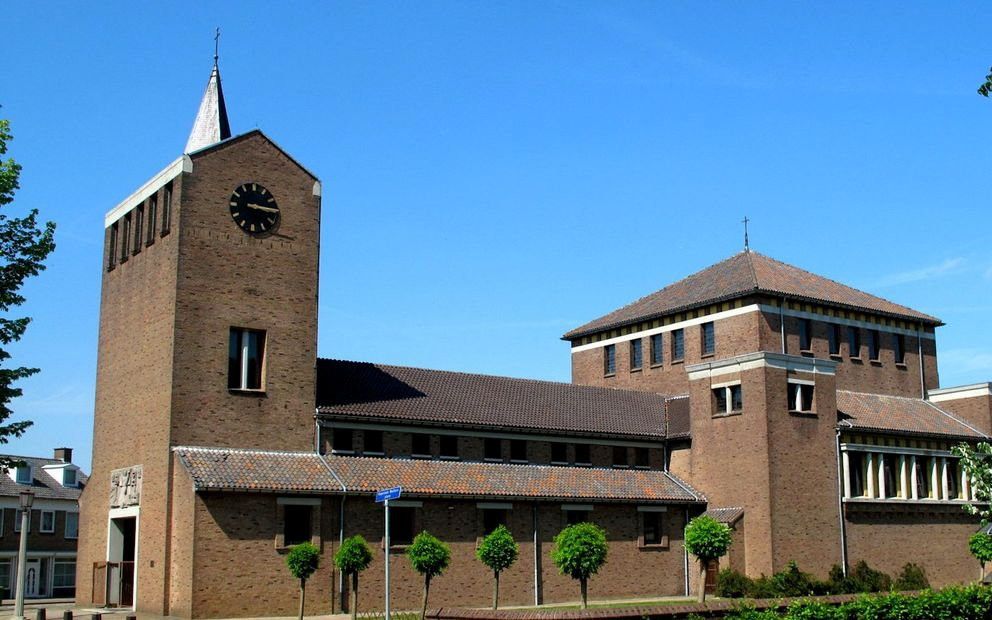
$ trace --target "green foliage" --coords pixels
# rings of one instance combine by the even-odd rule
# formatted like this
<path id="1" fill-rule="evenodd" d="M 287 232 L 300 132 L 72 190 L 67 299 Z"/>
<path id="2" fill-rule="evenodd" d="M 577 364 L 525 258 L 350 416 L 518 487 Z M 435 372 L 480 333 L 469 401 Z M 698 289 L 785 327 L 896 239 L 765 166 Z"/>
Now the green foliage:
<path id="1" fill-rule="evenodd" d="M 754 581 L 742 573 L 728 568 L 720 571 L 718 575 L 715 592 L 716 596 L 723 598 L 742 598 L 748 595 L 749 591 L 754 587 Z"/>
<path id="2" fill-rule="evenodd" d="M 700 516 L 691 520 L 685 530 L 685 543 L 687 550 L 701 560 L 706 561 L 717 559 L 725 555 L 732 541 L 730 528 L 708 516 Z"/>
<path id="3" fill-rule="evenodd" d="M 843 620 L 846 618 L 842 614 L 843 610 L 837 606 L 810 600 L 802 600 L 791 603 L 787 610 L 786 617 L 792 620 Z"/>
<path id="4" fill-rule="evenodd" d="M 449 546 L 426 531 L 422 531 L 414 539 L 412 543 L 408 548 L 406 553 L 415 571 L 428 579 L 441 575 L 448 568 L 451 554 Z"/>
<path id="5" fill-rule="evenodd" d="M 508 529 L 504 525 L 500 525 L 483 539 L 476 551 L 476 557 L 494 573 L 498 573 L 513 565 L 519 556 L 519 546 L 514 540 Z"/>
<path id="6" fill-rule="evenodd" d="M 781 595 L 776 588 L 775 583 L 772 577 L 762 575 L 754 580 L 748 591 L 749 598 L 762 599 L 780 598 Z"/>
<path id="7" fill-rule="evenodd" d="M 318 548 L 310 542 L 304 542 L 290 548 L 289 552 L 286 558 L 286 563 L 290 571 L 295 578 L 305 581 L 315 572 L 319 565 L 320 553 Z"/>
<path id="8" fill-rule="evenodd" d="M 795 561 L 790 561 L 785 570 L 774 574 L 771 579 L 772 585 L 778 596 L 787 597 L 795 597 L 824 594 L 828 592 L 829 588 L 828 584 L 816 580 L 812 575 L 800 571 Z"/>
<path id="9" fill-rule="evenodd" d="M 992 507 L 989 503 L 992 499 L 992 446 L 987 442 L 980 442 L 973 447 L 963 443 L 952 447 L 952 453 L 960 458 L 961 469 L 972 479 L 971 488 L 979 504 L 968 502 L 963 504 L 962 508 L 968 513 L 979 517 L 983 526 L 992 521 Z"/>
<path id="10" fill-rule="evenodd" d="M 990 68 L 989 72 L 986 76 L 984 82 L 978 87 L 977 92 L 984 97 L 988 97 L 992 91 L 992 68 Z"/>
<path id="11" fill-rule="evenodd" d="M 890 590 L 892 585 L 892 581 L 890 577 L 883 572 L 870 568 L 868 564 L 862 559 L 855 566 L 854 570 L 849 572 L 848 579 L 853 588 L 851 591 L 856 593 L 885 592 Z"/>
<path id="12" fill-rule="evenodd" d="M 745 603 L 737 606 L 724 617 L 727 620 L 778 620 L 781 616 L 775 612 L 767 610 L 763 611 L 759 611 L 752 605 Z"/>
<path id="13" fill-rule="evenodd" d="M 970 537 L 969 542 L 969 549 L 973 556 L 983 565 L 988 562 L 992 561 L 992 535 L 986 534 L 982 532 L 977 532 Z"/>
<path id="14" fill-rule="evenodd" d="M 596 574 L 606 561 L 608 548 L 605 531 L 600 527 L 592 523 L 578 523 L 565 528 L 555 537 L 552 552 L 552 558 L 560 573 L 568 575 L 575 579 L 587 579 L 591 576 Z"/>
<path id="15" fill-rule="evenodd" d="M 24 218 L 14 218 L 0 214 L 0 312 L 7 313 L 14 307 L 22 304 L 26 299 L 18 292 L 26 279 L 45 269 L 43 262 L 55 247 L 54 239 L 55 223 L 48 222 L 40 229 L 37 222 L 38 210 L 32 210 Z M 12 438 L 20 437 L 33 422 L 27 421 L 5 423 L 13 413 L 9 406 L 10 401 L 20 396 L 23 390 L 12 386 L 17 381 L 38 373 L 38 368 L 16 367 L 11 369 L 4 364 L 0 369 L 0 444 L 5 444 Z M 12 158 L 0 159 L 0 207 L 10 204 L 19 185 L 20 165 Z M 0 318 L 0 344 L 5 345 L 18 341 L 23 335 L 31 319 L 27 317 L 11 318 L 4 316 Z M 12 138 L 8 119 L 0 119 L 0 158 L 8 152 L 7 144 Z M 15 465 L 18 460 L 0 457 L 0 468 Z M 12 355 L 0 347 L 0 365 L 8 361 Z"/>
<path id="16" fill-rule="evenodd" d="M 355 535 L 342 541 L 341 545 L 334 557 L 334 561 L 339 570 L 345 574 L 350 574 L 359 573 L 365 570 L 370 564 L 372 560 L 372 553 L 370 548 L 365 539 L 359 535 Z"/>
<path id="17" fill-rule="evenodd" d="M 893 589 L 897 591 L 920 590 L 928 589 L 930 585 L 923 569 L 923 568 L 913 563 L 907 563 L 903 568 L 893 585 Z"/>

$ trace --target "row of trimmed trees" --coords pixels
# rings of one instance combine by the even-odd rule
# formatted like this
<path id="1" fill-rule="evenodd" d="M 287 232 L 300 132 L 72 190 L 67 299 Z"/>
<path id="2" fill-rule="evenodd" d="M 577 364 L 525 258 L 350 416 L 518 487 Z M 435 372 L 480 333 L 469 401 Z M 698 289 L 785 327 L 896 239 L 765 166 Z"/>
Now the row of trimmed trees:
<path id="1" fill-rule="evenodd" d="M 555 537 L 551 557 L 559 572 L 579 581 L 582 609 L 587 608 L 587 582 L 606 563 L 608 548 L 605 529 L 586 521 L 566 527 Z M 702 602 L 705 595 L 705 566 L 709 561 L 724 556 L 731 542 L 730 528 L 708 517 L 697 517 L 686 527 L 686 548 L 699 558 L 701 567 L 699 597 Z M 432 578 L 442 575 L 449 565 L 451 554 L 449 546 L 424 530 L 416 536 L 406 552 L 413 569 L 425 579 L 420 618 L 425 618 Z M 519 556 L 519 546 L 506 526 L 500 525 L 483 538 L 476 550 L 476 557 L 494 574 L 492 608 L 498 610 L 500 574 L 514 564 Z M 344 540 L 333 559 L 341 574 L 351 577 L 352 594 L 351 617 L 357 619 L 359 574 L 368 568 L 372 561 L 372 552 L 364 537 L 357 535 Z M 289 570 L 300 582 L 299 619 L 303 618 L 306 581 L 318 569 L 320 552 L 316 545 L 306 542 L 292 547 L 286 559 Z"/>

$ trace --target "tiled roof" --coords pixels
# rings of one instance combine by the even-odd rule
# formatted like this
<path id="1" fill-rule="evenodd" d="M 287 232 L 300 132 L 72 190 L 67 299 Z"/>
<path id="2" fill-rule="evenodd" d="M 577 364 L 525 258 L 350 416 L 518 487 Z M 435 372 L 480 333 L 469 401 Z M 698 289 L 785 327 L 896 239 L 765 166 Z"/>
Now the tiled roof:
<path id="1" fill-rule="evenodd" d="M 859 430 L 937 436 L 943 435 L 960 437 L 983 438 L 987 436 L 962 420 L 936 406 L 932 403 L 918 398 L 912 398 L 838 390 L 836 394 L 840 425 Z"/>
<path id="2" fill-rule="evenodd" d="M 31 490 L 37 499 L 52 499 L 77 500 L 88 479 L 81 471 L 77 473 L 78 488 L 64 486 L 44 469 L 44 465 L 61 465 L 64 461 L 53 459 L 8 455 L 2 455 L 8 458 L 19 460 L 32 467 L 33 481 L 31 485 L 17 483 L 8 474 L 6 470 L 0 471 L 0 496 L 18 496 L 21 491 Z"/>
<path id="3" fill-rule="evenodd" d="M 710 508 L 704 512 L 702 516 L 708 516 L 716 520 L 721 523 L 731 525 L 737 522 L 740 518 L 744 516 L 744 509 L 741 507 L 728 507 L 726 508 Z"/>
<path id="4" fill-rule="evenodd" d="M 670 439 L 675 439 L 688 438 L 690 434 L 690 400 L 688 395 L 666 399 L 666 436 Z"/>
<path id="5" fill-rule="evenodd" d="M 476 427 L 633 437 L 663 438 L 665 433 L 665 397 L 654 393 L 584 386 L 562 383 L 345 361 L 320 359 L 318 363 L 317 406 L 320 414 L 397 422 L 430 423 Z"/>
<path id="6" fill-rule="evenodd" d="M 189 447 L 176 447 L 175 451 L 192 478 L 197 490 L 233 490 L 308 493 L 342 493 L 342 483 L 351 493 L 371 493 L 384 488 L 403 486 L 404 495 L 423 496 L 511 498 L 599 501 L 676 502 L 702 502 L 703 496 L 664 471 L 526 465 L 491 463 L 337 456 L 320 457 L 312 453 L 299 452 L 295 453 Z"/>
<path id="7" fill-rule="evenodd" d="M 939 319 L 773 259 L 753 251 L 742 252 L 564 334 L 563 339 L 568 340 L 648 319 L 652 319 L 688 309 L 757 293 L 766 293 L 798 300 L 810 301 L 919 321 L 932 325 L 942 324 Z"/>

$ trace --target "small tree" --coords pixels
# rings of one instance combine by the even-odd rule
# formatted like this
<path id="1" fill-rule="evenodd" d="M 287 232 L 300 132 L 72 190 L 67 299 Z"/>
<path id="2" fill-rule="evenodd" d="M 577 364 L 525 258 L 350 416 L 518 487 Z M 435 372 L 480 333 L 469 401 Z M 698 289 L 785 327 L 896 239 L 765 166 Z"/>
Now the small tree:
<path id="1" fill-rule="evenodd" d="M 291 547 L 286 559 L 287 566 L 294 577 L 300 579 L 300 597 L 298 619 L 302 620 L 304 615 L 305 587 L 307 579 L 315 572 L 319 565 L 320 553 L 318 548 L 310 542 L 305 542 Z"/>
<path id="2" fill-rule="evenodd" d="M 952 448 L 952 453 L 960 458 L 961 467 L 971 480 L 971 485 L 977 504 L 969 502 L 963 503 L 962 508 L 968 513 L 979 517 L 983 526 L 992 521 L 992 507 L 989 503 L 992 499 L 992 445 L 986 442 L 981 442 L 973 447 L 963 443 Z"/>
<path id="3" fill-rule="evenodd" d="M 424 591 L 420 619 L 425 620 L 431 579 L 440 575 L 448 568 L 450 560 L 450 547 L 424 530 L 416 536 L 407 551 L 408 556 L 415 571 L 424 576 Z"/>
<path id="4" fill-rule="evenodd" d="M 555 538 L 551 556 L 560 573 L 565 574 L 580 582 L 581 606 L 584 610 L 587 606 L 587 584 L 589 577 L 594 576 L 606 562 L 608 550 L 605 530 L 592 523 L 578 523 L 565 528 Z"/>
<path id="5" fill-rule="evenodd" d="M 706 568 L 710 561 L 716 560 L 725 555 L 732 541 L 731 532 L 729 527 L 708 516 L 699 516 L 690 521 L 685 530 L 685 545 L 688 552 L 698 558 L 700 565 L 698 601 L 705 602 L 705 586 Z"/>
<path id="6" fill-rule="evenodd" d="M 979 562 L 981 566 L 981 576 L 983 583 L 986 575 L 986 563 L 992 560 L 992 535 L 980 531 L 972 535 L 969 540 L 969 548 L 972 554 Z"/>
<path id="7" fill-rule="evenodd" d="M 352 575 L 352 588 L 353 598 L 351 606 L 351 616 L 353 620 L 357 619 L 358 607 L 358 593 L 359 573 L 365 570 L 372 561 L 372 552 L 365 539 L 359 535 L 355 535 L 344 540 L 334 557 L 334 562 L 343 575 Z"/>
<path id="8" fill-rule="evenodd" d="M 477 558 L 486 566 L 494 572 L 493 609 L 498 609 L 499 585 L 500 573 L 514 564 L 519 554 L 519 546 L 514 540 L 508 529 L 504 525 L 500 525 L 484 538 L 476 551 Z"/>

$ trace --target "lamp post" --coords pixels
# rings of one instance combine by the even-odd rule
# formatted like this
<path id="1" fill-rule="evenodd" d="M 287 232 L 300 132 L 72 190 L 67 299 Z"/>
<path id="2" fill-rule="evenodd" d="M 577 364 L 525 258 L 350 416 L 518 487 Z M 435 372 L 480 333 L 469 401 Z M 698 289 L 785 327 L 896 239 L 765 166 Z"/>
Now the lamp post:
<path id="1" fill-rule="evenodd" d="M 15 620 L 25 620 L 24 611 L 25 572 L 28 528 L 29 528 L 31 507 L 33 503 L 34 493 L 29 490 L 20 492 L 21 524 L 17 570 L 15 604 Z"/>

